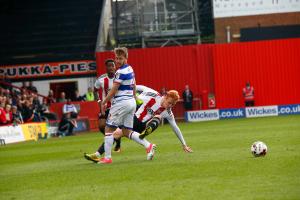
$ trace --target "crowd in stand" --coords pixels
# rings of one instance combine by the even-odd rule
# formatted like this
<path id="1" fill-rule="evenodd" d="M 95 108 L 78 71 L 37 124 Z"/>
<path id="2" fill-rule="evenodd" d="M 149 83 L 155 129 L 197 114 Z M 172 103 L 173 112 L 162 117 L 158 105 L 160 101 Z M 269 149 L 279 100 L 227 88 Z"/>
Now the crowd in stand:
<path id="1" fill-rule="evenodd" d="M 48 107 L 49 105 L 47 99 L 46 99 L 41 103 L 37 94 L 37 89 L 33 86 L 31 81 L 28 86 L 24 82 L 20 89 L 12 88 L 11 86 L 3 85 L 3 83 L 0 87 L 0 125 L 20 124 L 27 122 L 37 122 L 42 121 L 42 117 L 44 113 L 49 112 Z"/>
<path id="2" fill-rule="evenodd" d="M 62 91 L 58 99 L 55 99 L 54 95 L 52 90 L 49 90 L 48 96 L 44 98 L 43 97 L 41 102 L 38 94 L 37 87 L 33 86 L 32 82 L 23 82 L 22 87 L 19 88 L 15 87 L 14 88 L 9 84 L 0 84 L 0 126 L 15 124 L 13 125 L 29 122 L 36 122 L 45 121 L 45 119 L 53 120 L 57 120 L 55 113 L 49 112 L 49 107 L 51 103 L 59 102 L 63 102 L 67 103 L 71 99 L 67 99 L 65 93 Z M 75 91 L 75 98 L 71 101 L 86 101 L 93 100 L 92 88 L 89 88 L 86 95 L 80 96 L 78 90 Z"/>

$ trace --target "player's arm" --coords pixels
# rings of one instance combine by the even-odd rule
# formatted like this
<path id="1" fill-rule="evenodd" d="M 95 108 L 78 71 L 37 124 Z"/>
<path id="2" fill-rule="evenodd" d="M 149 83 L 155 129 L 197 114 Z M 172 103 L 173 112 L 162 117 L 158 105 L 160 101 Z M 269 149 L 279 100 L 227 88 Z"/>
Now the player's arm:
<path id="1" fill-rule="evenodd" d="M 103 118 L 105 111 L 106 110 L 103 110 L 101 102 L 102 102 L 103 98 L 104 90 L 103 91 L 104 84 L 103 79 L 100 78 L 96 80 L 94 84 L 94 92 L 95 98 L 97 101 L 100 109 L 100 113 Z M 102 95 L 102 96 L 103 97 L 99 96 L 99 91 L 101 91 Z"/>
<path id="2" fill-rule="evenodd" d="M 116 82 L 114 82 L 112 87 L 111 89 L 105 98 L 103 99 L 102 104 L 106 104 L 108 102 L 114 97 L 117 92 L 120 85 L 120 83 Z"/>
<path id="3" fill-rule="evenodd" d="M 100 89 L 96 89 L 99 90 L 96 92 L 94 92 L 98 94 L 95 96 L 98 103 L 99 109 L 100 109 L 100 113 L 99 117 L 102 118 L 105 116 L 105 108 L 102 108 L 102 104 L 101 103 L 103 99 L 104 91 L 102 87 L 98 88 Z M 99 92 L 100 90 L 102 94 L 102 96 L 103 97 L 99 96 Z"/>
<path id="4" fill-rule="evenodd" d="M 143 85 L 136 85 L 136 90 L 138 93 L 142 93 L 148 90 L 148 91 L 151 90 L 151 89 Z"/>
<path id="5" fill-rule="evenodd" d="M 194 151 L 188 146 L 187 145 L 181 132 L 181 131 L 177 125 L 175 119 L 173 115 L 168 117 L 167 118 L 167 119 L 172 128 L 172 129 L 180 141 L 182 145 L 184 151 L 190 153 Z"/>
<path id="6" fill-rule="evenodd" d="M 136 84 L 134 80 L 133 89 L 133 94 L 136 101 L 138 101 L 137 92 L 136 94 L 137 89 L 136 91 Z"/>
<path id="7" fill-rule="evenodd" d="M 99 89 L 95 87 L 94 88 L 94 96 L 97 101 L 100 100 L 99 94 L 98 91 Z"/>

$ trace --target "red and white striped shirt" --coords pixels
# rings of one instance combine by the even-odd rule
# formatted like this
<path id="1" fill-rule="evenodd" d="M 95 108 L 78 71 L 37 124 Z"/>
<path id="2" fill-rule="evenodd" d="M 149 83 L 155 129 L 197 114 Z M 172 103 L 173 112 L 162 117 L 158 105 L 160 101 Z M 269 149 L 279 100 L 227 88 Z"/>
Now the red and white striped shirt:
<path id="1" fill-rule="evenodd" d="M 151 119 L 156 115 L 160 115 L 165 118 L 169 118 L 169 119 L 173 117 L 173 113 L 172 113 L 171 109 L 166 109 L 160 106 L 163 98 L 158 92 L 150 88 L 143 86 L 141 86 L 137 85 L 137 91 L 142 90 L 138 87 L 143 87 L 143 91 L 138 97 L 139 99 L 143 101 L 143 103 L 140 107 L 136 112 L 135 114 L 138 119 L 142 122 L 146 122 Z"/>
<path id="2" fill-rule="evenodd" d="M 104 74 L 97 78 L 97 80 L 95 82 L 94 86 L 97 90 L 98 89 L 99 98 L 102 100 L 106 97 L 108 93 L 111 89 L 113 85 L 113 83 L 114 77 L 110 78 L 109 79 L 108 74 Z M 111 102 L 108 102 L 107 104 L 107 108 L 110 108 L 111 106 Z"/>
<path id="3" fill-rule="evenodd" d="M 187 145 L 182 134 L 179 128 L 176 123 L 172 110 L 161 107 L 161 103 L 163 98 L 158 92 L 150 88 L 140 85 L 136 85 L 136 91 L 142 92 L 138 97 L 139 99 L 143 101 L 143 103 L 140 107 L 136 112 L 135 115 L 139 120 L 139 121 L 144 123 L 151 119 L 156 115 L 160 115 L 163 119 L 167 119 L 172 128 L 172 129 L 180 141 L 183 145 Z"/>

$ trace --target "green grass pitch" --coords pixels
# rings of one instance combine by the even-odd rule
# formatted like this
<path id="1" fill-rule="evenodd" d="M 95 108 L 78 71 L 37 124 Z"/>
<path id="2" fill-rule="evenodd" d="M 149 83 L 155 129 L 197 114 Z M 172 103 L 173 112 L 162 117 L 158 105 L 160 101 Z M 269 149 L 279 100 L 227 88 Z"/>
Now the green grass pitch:
<path id="1" fill-rule="evenodd" d="M 73 137 L 53 138 L 36 142 L 29 142 L 0 146 L 0 199 L 15 199 L 40 200 L 53 199 L 57 200 L 76 199 L 111 199 L 115 200 L 128 199 L 195 199 L 212 200 L 216 199 L 229 200 L 238 199 L 269 200 L 287 200 L 300 199 L 300 115 L 291 116 L 247 119 L 240 119 L 193 123 L 183 123 L 179 124 L 187 142 L 193 149 L 195 153 L 189 154 L 183 152 L 177 138 L 168 125 L 163 126 L 147 138 L 159 146 L 154 160 L 147 162 L 145 151 L 142 147 L 123 137 L 121 153 L 113 153 L 113 164 L 104 166 L 92 163 L 83 158 L 83 152 L 94 152 L 103 138 L 102 134 L 88 133 Z M 264 157 L 254 158 L 250 152 L 250 147 L 253 142 L 259 140 L 265 142 L 268 147 L 268 154 Z"/>

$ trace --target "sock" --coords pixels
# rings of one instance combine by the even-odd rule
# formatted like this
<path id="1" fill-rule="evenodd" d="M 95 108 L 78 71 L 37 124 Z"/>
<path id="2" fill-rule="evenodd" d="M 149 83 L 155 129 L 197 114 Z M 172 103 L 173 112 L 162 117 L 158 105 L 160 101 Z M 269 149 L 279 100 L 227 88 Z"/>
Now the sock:
<path id="1" fill-rule="evenodd" d="M 105 158 L 111 158 L 111 150 L 113 143 L 114 139 L 112 133 L 110 133 L 106 135 L 105 138 L 104 151 L 105 149 Z"/>
<path id="2" fill-rule="evenodd" d="M 154 117 L 149 123 L 147 126 L 147 127 L 151 127 L 152 129 L 151 133 L 154 132 L 155 128 L 156 130 L 159 125 L 160 121 L 161 120 L 156 117 Z"/>
<path id="3" fill-rule="evenodd" d="M 150 145 L 150 143 L 145 139 L 140 139 L 139 136 L 140 134 L 136 132 L 132 132 L 129 136 L 129 139 L 133 140 L 138 143 L 142 145 L 147 149 Z"/>
<path id="4" fill-rule="evenodd" d="M 98 152 L 101 156 L 105 151 L 104 147 L 105 145 L 104 141 L 101 145 L 101 147 L 100 145 L 97 151 L 97 154 Z"/>
<path id="5" fill-rule="evenodd" d="M 94 153 L 96 154 L 95 155 L 98 157 L 102 156 L 101 155 L 98 151 Z"/>
<path id="6" fill-rule="evenodd" d="M 120 148 L 121 144 L 121 138 L 117 139 L 114 139 L 114 140 L 116 144 L 116 146 L 114 147 Z"/>

